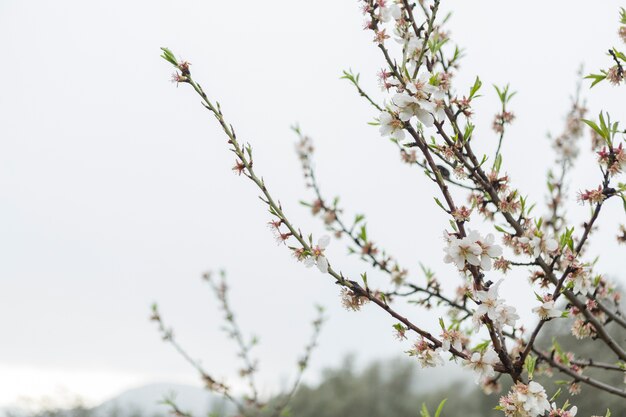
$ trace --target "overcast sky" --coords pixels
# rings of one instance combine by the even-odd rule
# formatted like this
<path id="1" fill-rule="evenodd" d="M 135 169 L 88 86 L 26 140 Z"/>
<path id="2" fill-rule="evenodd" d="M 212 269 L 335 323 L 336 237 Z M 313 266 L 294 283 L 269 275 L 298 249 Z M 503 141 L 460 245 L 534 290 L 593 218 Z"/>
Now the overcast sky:
<path id="1" fill-rule="evenodd" d="M 251 183 L 232 174 L 233 158 L 217 125 L 188 87 L 170 84 L 171 67 L 158 56 L 163 45 L 192 62 L 192 72 L 211 97 L 220 101 L 227 118 L 255 148 L 255 166 L 294 222 L 307 232 L 322 235 L 323 229 L 297 201 L 310 197 L 302 182 L 289 125 L 296 122 L 316 140 L 318 177 L 328 196 L 340 195 L 347 214 L 367 213 L 371 236 L 415 272 L 420 260 L 435 269 L 448 289 L 458 282 L 453 266 L 443 264 L 441 233 L 447 223 L 431 200 L 435 190 L 419 171 L 400 164 L 396 148 L 366 124 L 378 115 L 339 77 L 347 67 L 361 73 L 364 85 L 381 99 L 374 76 L 383 64 L 369 32 L 364 32 L 357 1 L 310 2 L 302 0 L 244 1 L 32 1 L 0 0 L 0 39 L 3 45 L 0 87 L 0 406 L 13 403 L 21 396 L 39 397 L 64 390 L 94 403 L 123 389 L 151 381 L 198 383 L 195 372 L 161 341 L 148 317 L 150 303 L 159 301 L 164 316 L 188 350 L 218 376 L 235 380 L 233 346 L 222 336 L 216 304 L 199 277 L 207 269 L 227 268 L 232 286 L 232 301 L 242 326 L 260 336 L 261 382 L 274 388 L 290 376 L 307 337 L 316 302 L 327 306 L 329 317 L 309 374 L 314 378 L 322 367 L 338 364 L 347 352 L 357 352 L 362 361 L 399 355 L 408 347 L 392 339 L 389 319 L 371 306 L 360 313 L 348 313 L 339 306 L 338 289 L 328 277 L 294 262 L 289 252 L 275 244 L 266 224 L 270 219 Z M 545 133 L 561 129 L 581 62 L 591 71 L 610 64 L 604 50 L 617 43 L 618 3 L 563 0 L 515 2 L 443 0 L 443 10 L 456 10 L 448 28 L 467 54 L 454 84 L 459 91 L 467 91 L 476 74 L 484 81 L 484 96 L 477 104 L 477 146 L 491 153 L 497 139 L 489 128 L 498 104 L 490 85 L 510 83 L 518 93 L 510 105 L 517 116 L 504 145 L 504 163 L 515 185 L 543 209 L 545 174 L 553 156 Z M 623 211 L 616 200 L 607 207 L 588 257 L 603 254 L 598 268 L 615 277 L 623 266 L 611 227 Z M 584 92 L 593 115 L 604 109 L 624 120 L 623 91 L 602 85 Z M 354 277 L 365 269 L 357 260 L 347 258 L 344 244 L 333 240 L 328 252 L 335 267 Z M 572 191 L 599 183 L 590 155 L 585 155 L 577 165 Z M 506 299 L 527 286 L 524 274 L 508 278 L 502 287 Z M 405 308 L 404 313 L 426 323 L 434 316 Z M 588 209 L 572 203 L 570 213 L 581 220 Z M 517 304 L 524 318 L 530 316 L 531 303 Z M 386 279 L 371 273 L 370 282 Z"/>

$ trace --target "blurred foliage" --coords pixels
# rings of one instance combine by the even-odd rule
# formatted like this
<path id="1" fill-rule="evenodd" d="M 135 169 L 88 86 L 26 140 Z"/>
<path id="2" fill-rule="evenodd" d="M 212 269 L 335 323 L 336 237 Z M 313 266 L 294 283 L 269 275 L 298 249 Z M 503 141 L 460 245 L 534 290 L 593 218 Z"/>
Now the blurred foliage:
<path id="1" fill-rule="evenodd" d="M 485 395 L 473 382 L 469 373 L 466 380 L 453 380 L 444 388 L 432 389 L 433 385 L 440 386 L 447 384 L 439 378 L 446 378 L 444 368 L 437 381 L 422 375 L 416 365 L 405 358 L 375 362 L 359 370 L 353 357 L 347 357 L 339 368 L 324 370 L 320 382 L 315 385 L 302 385 L 293 398 L 286 415 L 297 417 L 420 417 L 423 403 L 433 415 L 442 399 L 447 399 L 441 417 L 502 417 L 501 412 L 495 410 L 500 394 Z M 543 384 L 550 396 L 562 387 L 562 393 L 557 401 L 561 405 L 567 398 L 579 408 L 577 416 L 603 415 L 609 407 L 615 416 L 626 416 L 626 403 L 623 399 L 585 385 L 579 394 L 572 396 L 560 381 L 572 381 L 565 376 L 556 373 L 552 378 L 537 374 L 536 379 Z M 537 346 L 544 350 L 550 350 L 554 338 L 563 346 L 573 346 L 576 358 L 592 358 L 606 362 L 614 362 L 614 356 L 604 345 L 600 345 L 591 340 L 576 340 L 569 332 L 571 320 L 555 320 L 547 324 Z M 104 415 L 98 408 L 92 409 L 79 406 L 69 410 L 52 409 L 31 413 L 6 413 L 6 417 L 152 417 L 138 409 L 129 410 L 111 409 Z M 622 388 L 624 384 L 624 374 L 588 368 L 584 374 L 592 376 L 602 375 L 602 379 Z M 619 340 L 626 340 L 626 332 L 614 326 L 613 335 Z M 509 391 L 508 381 L 502 378 L 502 392 Z M 224 410 L 214 410 L 214 416 L 224 416 Z M 282 400 L 280 395 L 269 402 Z M 165 407 L 162 415 L 168 415 Z"/>
<path id="2" fill-rule="evenodd" d="M 329 369 L 324 371 L 321 383 L 314 387 L 303 385 L 291 401 L 290 415 L 300 417 L 419 417 L 423 403 L 434 413 L 442 399 L 448 398 L 443 410 L 442 416 L 484 417 L 499 416 L 493 409 L 498 397 L 493 396 L 489 398 L 477 391 L 473 383 L 460 381 L 452 382 L 446 389 L 429 390 L 430 381 L 421 378 L 418 369 L 405 359 L 373 363 L 361 371 L 356 371 L 353 357 L 348 357 L 340 369 Z"/>

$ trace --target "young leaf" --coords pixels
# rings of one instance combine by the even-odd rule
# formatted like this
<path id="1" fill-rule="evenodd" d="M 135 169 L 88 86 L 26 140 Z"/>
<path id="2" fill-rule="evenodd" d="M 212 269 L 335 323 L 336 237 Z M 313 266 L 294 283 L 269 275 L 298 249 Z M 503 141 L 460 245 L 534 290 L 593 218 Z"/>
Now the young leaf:
<path id="1" fill-rule="evenodd" d="M 435 413 L 434 417 L 440 417 L 444 406 L 447 400 L 448 399 L 443 399 L 440 403 Z"/>
<path id="2" fill-rule="evenodd" d="M 470 92 L 469 98 L 470 100 L 475 97 L 481 97 L 479 96 L 475 96 L 475 95 L 481 87 L 482 86 L 482 82 L 480 80 L 478 76 L 477 76 L 475 80 L 474 85 L 471 87 Z"/>
<path id="3" fill-rule="evenodd" d="M 178 66 L 178 63 L 174 55 L 168 48 L 162 47 L 161 46 L 161 51 L 162 49 L 163 53 L 161 57 L 175 66 Z"/>

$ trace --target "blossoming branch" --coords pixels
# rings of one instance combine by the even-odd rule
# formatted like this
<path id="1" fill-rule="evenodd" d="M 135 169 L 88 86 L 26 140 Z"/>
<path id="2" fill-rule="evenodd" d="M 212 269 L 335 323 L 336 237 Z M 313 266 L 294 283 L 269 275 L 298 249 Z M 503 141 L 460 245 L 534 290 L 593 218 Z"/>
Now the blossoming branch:
<path id="1" fill-rule="evenodd" d="M 423 266 L 420 272 L 411 272 L 369 235 L 364 215 L 358 214 L 349 222 L 338 199 L 330 200 L 323 195 L 314 170 L 312 140 L 296 127 L 297 149 L 306 182 L 314 197 L 306 203 L 313 215 L 321 218 L 329 234 L 317 237 L 302 232 L 286 214 L 261 177 L 256 175 L 251 144 L 240 142 L 232 125 L 227 122 L 218 102 L 212 101 L 192 76 L 189 62 L 179 60 L 171 51 L 163 47 L 163 58 L 175 67 L 174 82 L 189 85 L 201 97 L 203 106 L 217 119 L 235 156 L 233 171 L 253 181 L 272 217 L 268 224 L 277 241 L 290 250 L 296 260 L 329 276 L 340 286 L 343 305 L 356 312 L 369 302 L 398 321 L 393 330 L 398 340 L 412 340 L 408 352 L 423 367 L 441 366 L 447 358 L 474 372 L 476 382 L 487 392 L 499 390 L 499 377 L 507 375 L 513 388 L 500 398 L 498 408 L 508 417 L 573 417 L 578 409 L 567 402 L 557 406 L 558 390 L 551 399 L 535 376 L 556 371 L 565 377 L 570 394 L 578 392 L 582 383 L 626 399 L 626 390 L 584 373 L 586 369 L 597 368 L 626 375 L 626 345 L 612 334 L 614 328 L 626 329 L 626 320 L 620 306 L 620 293 L 585 253 L 606 204 L 623 203 L 626 211 L 626 185 L 619 180 L 626 169 L 625 131 L 603 110 L 595 120 L 588 119 L 579 84 L 562 133 L 551 139 L 557 156 L 547 178 L 548 214 L 538 214 L 534 200 L 540 197 L 518 189 L 506 170 L 506 157 L 501 150 L 509 125 L 516 120 L 511 101 L 515 94 L 508 85 L 494 89 L 501 104 L 492 124 L 497 145 L 490 155 L 477 153 L 473 103 L 485 92 L 479 76 L 467 92 L 456 90 L 453 81 L 463 54 L 445 27 L 447 19 L 439 17 L 440 0 L 428 1 L 390 0 L 359 0 L 367 31 L 381 54 L 382 68 L 378 74 L 379 86 L 387 98 L 379 104 L 360 83 L 359 75 L 346 70 L 343 76 L 372 107 L 378 132 L 398 148 L 403 162 L 419 167 L 437 187 L 436 203 L 450 221 L 442 227 L 442 259 L 452 267 L 447 273 L 459 276 L 457 292 L 445 295 L 434 272 Z M 579 142 L 587 130 L 591 137 L 591 146 L 598 169 L 594 186 L 578 191 L 578 201 L 591 207 L 589 216 L 580 228 L 573 226 L 566 210 L 567 182 L 576 159 L 580 157 Z M 555 339 L 550 350 L 542 350 L 535 342 L 547 323 L 554 320 L 571 320 L 571 333 L 579 339 L 591 339 L 613 352 L 608 362 L 576 357 Z M 523 268 L 529 272 L 528 292 L 535 295 L 537 323 L 530 329 L 523 326 L 514 304 L 500 296 L 500 286 L 507 286 L 507 271 Z M 365 271 L 358 280 L 342 274 L 339 260 L 330 260 L 325 251 L 332 238 L 346 238 L 349 250 L 390 280 L 386 283 L 369 280 Z M 428 309 L 434 305 L 446 307 L 445 315 L 439 319 L 440 334 L 430 333 L 414 311 L 402 312 L 396 298 L 419 296 L 417 304 Z M 623 83 L 625 55 L 616 47 L 609 51 L 613 66 L 589 77 L 592 86 L 606 79 L 617 88 Z M 618 37 L 626 43 L 626 10 L 621 9 Z M 626 242 L 626 228 L 616 223 L 617 244 Z M 425 275 L 426 284 L 415 279 Z M 494 227 L 484 231 L 485 224 Z"/>

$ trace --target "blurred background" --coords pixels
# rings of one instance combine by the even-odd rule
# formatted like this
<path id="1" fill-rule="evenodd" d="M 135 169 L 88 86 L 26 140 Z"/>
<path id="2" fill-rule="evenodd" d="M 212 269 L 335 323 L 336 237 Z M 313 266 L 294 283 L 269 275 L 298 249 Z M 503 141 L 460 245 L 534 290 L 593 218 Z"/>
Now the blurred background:
<path id="1" fill-rule="evenodd" d="M 149 318 L 151 303 L 157 301 L 181 343 L 213 373 L 237 386 L 235 349 L 223 335 L 217 305 L 200 277 L 205 270 L 227 269 L 240 325 L 262 339 L 256 355 L 261 359 L 259 379 L 265 396 L 277 394 L 292 377 L 318 303 L 327 307 L 328 320 L 304 382 L 313 390 L 332 372 L 367 376 L 376 360 L 392 373 L 404 371 L 387 363 L 409 348 L 392 337 L 392 320 L 372 307 L 355 314 L 341 308 L 338 288 L 325 276 L 294 261 L 289 251 L 277 246 L 266 224 L 270 220 L 251 183 L 232 174 L 233 158 L 217 125 L 188 86 L 170 84 L 171 67 L 158 56 L 163 45 L 192 63 L 192 71 L 210 97 L 219 100 L 227 118 L 255 149 L 255 166 L 293 221 L 308 233 L 323 235 L 323 225 L 297 202 L 312 197 L 302 180 L 290 125 L 296 123 L 315 140 L 318 179 L 326 196 L 340 196 L 347 215 L 366 213 L 370 235 L 414 273 L 420 261 L 436 271 L 445 288 L 452 290 L 459 282 L 453 266 L 444 264 L 441 235 L 447 223 L 432 200 L 435 190 L 421 172 L 401 163 L 397 149 L 367 124 L 379 115 L 340 76 L 345 68 L 360 73 L 363 86 L 382 102 L 375 75 L 384 65 L 370 33 L 362 30 L 363 19 L 357 1 L 315 2 L 301 0 L 253 1 L 32 1 L 0 0 L 0 37 L 3 47 L 0 89 L 0 409 L 73 407 L 78 399 L 88 409 L 130 390 L 147 386 L 161 393 L 167 387 L 201 387 L 197 374 L 161 340 Z M 559 1 L 510 2 L 443 0 L 442 10 L 454 12 L 447 28 L 466 54 L 453 85 L 460 92 L 468 91 L 477 75 L 483 80 L 483 96 L 475 105 L 478 148 L 490 153 L 498 141 L 490 124 L 500 105 L 491 84 L 509 84 L 517 94 L 509 106 L 517 116 L 503 144 L 504 163 L 514 185 L 545 210 L 545 175 L 554 158 L 546 133 L 561 131 L 582 64 L 588 73 L 610 65 L 605 50 L 617 43 L 618 5 L 611 2 Z M 606 207 L 587 257 L 601 256 L 596 269 L 622 284 L 623 250 L 615 245 L 615 219 L 624 214 L 616 202 Z M 591 117 L 607 109 L 615 120 L 624 120 L 623 92 L 604 83 L 591 90 L 582 88 Z M 589 209 L 574 203 L 576 190 L 598 185 L 593 156 L 588 151 L 580 157 L 570 187 L 570 217 L 579 225 Z M 474 388 L 455 366 L 442 371 L 411 373 L 416 391 L 446 391 L 455 380 L 471 393 Z M 504 298 L 515 301 L 522 318 L 532 324 L 533 298 L 515 296 L 528 288 L 523 272 L 508 277 L 501 287 Z M 357 276 L 368 267 L 347 254 L 345 242 L 332 241 L 328 251 L 332 264 L 348 275 Z M 435 330 L 440 312 L 405 306 L 404 313 Z M 388 281 L 370 272 L 370 283 Z M 589 151 L 587 138 L 580 147 Z"/>

